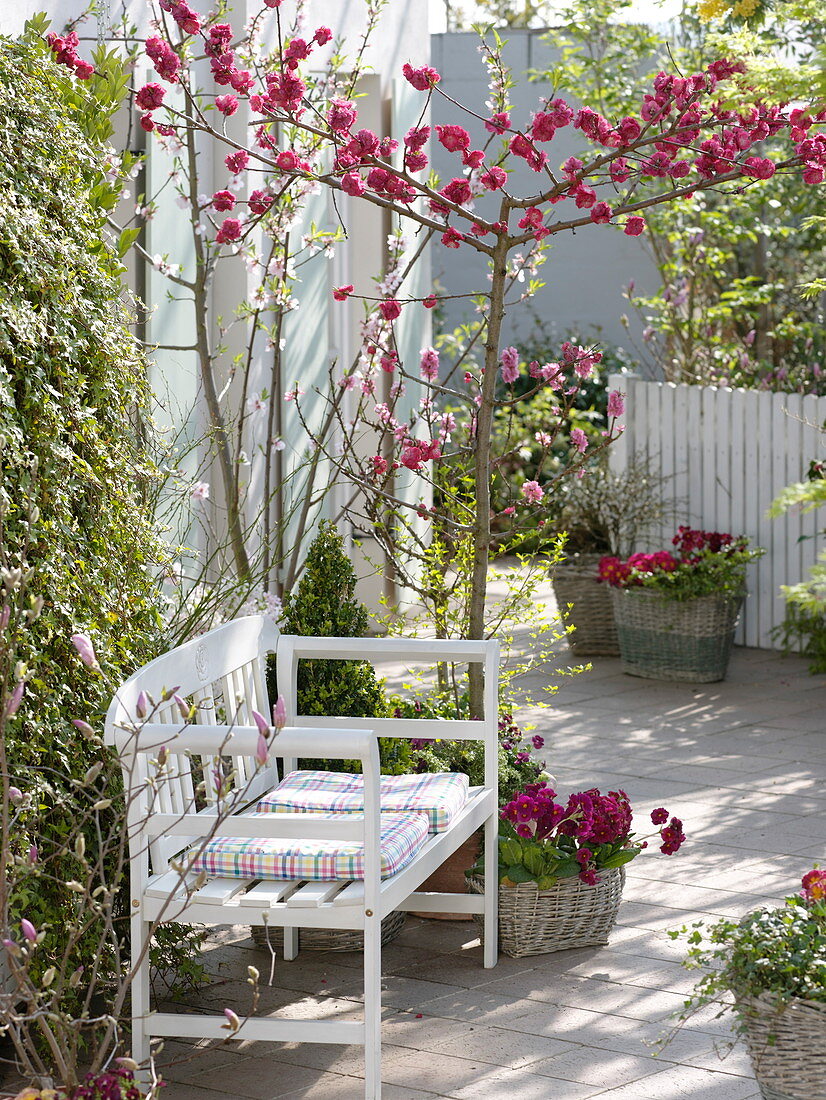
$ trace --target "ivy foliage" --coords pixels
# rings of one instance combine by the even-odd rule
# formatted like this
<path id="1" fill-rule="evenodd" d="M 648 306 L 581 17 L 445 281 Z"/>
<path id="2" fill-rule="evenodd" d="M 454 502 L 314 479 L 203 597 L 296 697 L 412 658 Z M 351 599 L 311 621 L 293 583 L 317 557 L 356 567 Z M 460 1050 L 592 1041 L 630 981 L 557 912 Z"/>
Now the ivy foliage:
<path id="1" fill-rule="evenodd" d="M 673 937 L 687 935 L 689 947 L 685 966 L 702 971 L 691 998 L 685 1002 L 684 1019 L 703 1005 L 722 1001 L 727 993 L 733 994 L 736 1003 L 768 993 L 781 1005 L 796 997 L 826 1004 L 826 903 L 821 899 L 808 900 L 798 895 L 787 897 L 782 907 L 758 909 L 739 920 L 723 919 L 706 929 L 699 925 L 669 933 Z"/>
<path id="2" fill-rule="evenodd" d="M 64 947 L 63 927 L 74 918 L 77 903 L 65 885 L 78 871 L 59 850 L 72 835 L 83 775 L 96 763 L 104 767 L 98 785 L 116 804 L 100 812 L 101 835 L 116 836 L 120 768 L 102 744 L 76 730 L 70 720 L 78 717 L 95 725 L 119 681 L 158 652 L 161 623 L 154 577 L 161 547 L 141 492 L 153 470 L 135 427 L 147 393 L 141 347 L 133 335 L 116 243 L 107 239 L 106 215 L 116 202 L 131 159 L 115 161 L 107 142 L 126 81 L 121 62 L 101 49 L 95 56 L 96 74 L 83 85 L 55 64 L 42 36 L 46 19 L 37 17 L 19 42 L 0 39 L 0 394 L 0 494 L 8 559 L 19 560 L 25 544 L 31 593 L 44 599 L 43 613 L 25 634 L 11 640 L 28 671 L 26 698 L 6 733 L 11 782 L 36 797 L 20 845 L 35 837 L 43 857 L 11 883 L 13 909 L 47 932 L 39 953 L 45 967 Z M 82 664 L 69 641 L 74 632 L 86 633 L 94 644 L 102 670 L 95 674 Z M 115 976 L 118 947 L 113 941 L 100 966 Z M 27 526 L 27 508 L 33 503 L 40 512 L 36 525 Z"/>

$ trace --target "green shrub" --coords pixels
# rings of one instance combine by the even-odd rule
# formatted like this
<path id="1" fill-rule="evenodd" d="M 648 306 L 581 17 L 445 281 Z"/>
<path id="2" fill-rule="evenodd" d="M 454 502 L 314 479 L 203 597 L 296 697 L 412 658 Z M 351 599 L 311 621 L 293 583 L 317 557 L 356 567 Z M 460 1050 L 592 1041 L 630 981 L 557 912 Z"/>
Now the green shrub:
<path id="1" fill-rule="evenodd" d="M 362 637 L 368 632 L 369 614 L 355 593 L 357 579 L 351 563 L 344 552 L 343 541 L 332 522 L 324 521 L 308 552 L 303 574 L 295 592 L 285 595 L 280 626 L 283 633 L 306 636 Z M 387 715 L 387 702 L 382 684 L 368 661 L 302 660 L 299 664 L 297 679 L 297 709 L 299 714 L 356 717 L 383 717 Z M 394 774 L 406 771 L 405 744 L 393 739 L 380 739 L 380 752 L 383 771 Z M 358 770 L 358 762 L 352 761 L 303 760 L 302 766 L 336 770 Z"/>
<path id="2" fill-rule="evenodd" d="M 93 764 L 101 763 L 108 796 L 118 798 L 120 767 L 98 740 L 85 738 L 70 722 L 77 717 L 96 725 L 118 682 L 157 653 L 161 623 L 153 579 L 161 545 L 142 501 L 142 488 L 152 469 L 134 426 L 147 399 L 144 360 L 123 295 L 122 266 L 107 240 L 106 219 L 124 179 L 108 182 L 105 174 L 112 115 L 126 82 L 116 58 L 98 53 L 98 72 L 83 90 L 65 69 L 58 69 L 37 33 L 41 23 L 20 42 L 0 41 L 0 437 L 3 443 L 0 492 L 7 560 L 20 561 L 24 546 L 32 577 L 28 591 L 45 602 L 41 616 L 9 642 L 30 672 L 24 703 L 7 729 L 6 747 L 12 783 L 34 796 L 14 845 L 36 840 L 43 858 L 32 866 L 17 868 L 11 888 L 11 918 L 23 911 L 47 935 L 38 954 L 44 968 L 63 951 L 63 925 L 72 918 L 76 904 L 65 884 L 77 871 L 49 854 L 72 834 L 79 780 Z M 74 631 L 93 639 L 103 673 L 91 677 L 69 642 Z M 119 972 L 118 947 L 112 938 L 110 955 L 99 960 L 102 974 Z M 118 803 L 102 813 L 104 835 L 116 820 Z M 128 933 L 127 901 L 121 888 L 123 922 L 115 932 Z M 40 514 L 30 526 L 26 510 L 33 504 Z M 186 938 L 172 930 L 171 943 Z M 92 829 L 86 845 L 98 843 Z"/>

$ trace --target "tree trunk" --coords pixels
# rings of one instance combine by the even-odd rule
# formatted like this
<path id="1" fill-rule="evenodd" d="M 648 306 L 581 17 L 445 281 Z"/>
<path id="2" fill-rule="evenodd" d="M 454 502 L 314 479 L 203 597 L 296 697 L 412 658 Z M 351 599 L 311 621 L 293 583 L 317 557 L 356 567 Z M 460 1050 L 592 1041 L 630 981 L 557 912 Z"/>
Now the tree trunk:
<path id="1" fill-rule="evenodd" d="M 503 234 L 499 238 L 492 260 L 492 279 L 490 295 L 490 309 L 485 347 L 485 370 L 481 387 L 481 398 L 476 420 L 476 444 L 474 464 L 475 496 L 476 513 L 473 528 L 473 558 L 469 607 L 468 638 L 481 640 L 485 635 L 485 606 L 491 538 L 490 513 L 490 455 L 495 395 L 499 362 L 499 342 L 505 310 L 504 303 L 507 273 L 508 237 Z M 484 718 L 484 682 L 481 664 L 469 665 L 469 712 L 471 718 Z M 504 205 L 500 220 L 507 221 L 507 210 Z"/>
<path id="2" fill-rule="evenodd" d="M 241 580 L 249 580 L 251 571 L 243 533 L 243 526 L 226 422 L 221 409 L 214 377 L 214 361 L 211 354 L 208 326 L 208 291 L 211 269 L 208 264 L 202 239 L 197 233 L 193 233 L 195 256 L 195 270 L 193 286 L 193 296 L 198 364 L 211 427 L 210 438 L 217 458 L 224 490 L 227 528 L 237 577 Z M 198 175 L 197 152 L 193 126 L 186 126 L 187 164 L 191 211 L 198 211 Z M 191 105 L 187 102 L 187 115 L 191 114 Z"/>

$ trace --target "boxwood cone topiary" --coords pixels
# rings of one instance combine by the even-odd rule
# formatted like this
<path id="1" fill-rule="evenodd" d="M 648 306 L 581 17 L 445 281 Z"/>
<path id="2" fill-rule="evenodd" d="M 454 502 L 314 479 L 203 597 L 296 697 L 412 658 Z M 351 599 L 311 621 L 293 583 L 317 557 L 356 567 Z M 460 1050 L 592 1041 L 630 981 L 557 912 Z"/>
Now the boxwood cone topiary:
<path id="1" fill-rule="evenodd" d="M 332 522 L 323 521 L 318 534 L 309 548 L 303 573 L 297 589 L 284 597 L 281 629 L 283 633 L 308 636 L 360 637 L 367 633 L 370 623 L 368 612 L 355 593 L 357 579 L 352 565 L 345 553 L 343 540 Z M 381 717 L 387 715 L 388 705 L 382 684 L 369 663 L 357 661 L 323 660 L 302 660 L 299 664 L 297 683 L 297 705 L 299 714 L 357 717 Z M 403 758 L 409 751 L 406 742 L 381 739 L 380 746 L 383 772 L 405 771 Z M 318 761 L 302 761 L 302 765 L 339 770 L 356 770 L 356 762 Z M 274 664 L 270 666 L 270 689 L 273 697 Z"/>

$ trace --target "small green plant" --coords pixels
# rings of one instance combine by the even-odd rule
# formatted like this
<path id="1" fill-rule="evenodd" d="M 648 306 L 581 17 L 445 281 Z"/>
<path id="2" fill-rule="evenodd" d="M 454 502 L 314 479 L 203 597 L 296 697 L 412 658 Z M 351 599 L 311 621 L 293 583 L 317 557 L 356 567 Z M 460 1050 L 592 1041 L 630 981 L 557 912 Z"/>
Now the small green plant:
<path id="1" fill-rule="evenodd" d="M 585 469 L 582 479 L 569 481 L 563 488 L 561 509 L 554 528 L 567 534 L 565 548 L 567 553 L 588 553 L 624 556 L 630 554 L 640 538 L 655 525 L 671 517 L 675 506 L 663 500 L 662 487 L 667 479 L 655 470 L 644 454 L 637 454 L 621 473 L 612 472 L 604 455 Z"/>
<path id="2" fill-rule="evenodd" d="M 742 1026 L 747 1001 L 764 994 L 770 994 L 781 1007 L 795 997 L 826 1004 L 826 870 L 815 869 L 803 876 L 801 893 L 788 896 L 781 907 L 763 907 L 738 920 L 726 918 L 706 928 L 701 922 L 669 933 L 672 939 L 685 935 L 689 945 L 685 967 L 703 971 L 681 1013 L 683 1020 L 707 1004 L 719 1004 L 722 1012 L 733 1008 Z"/>
<path id="3" fill-rule="evenodd" d="M 794 585 L 781 585 L 781 591 L 787 603 L 787 615 L 777 631 L 785 649 L 799 651 L 810 660 L 809 670 L 813 673 L 826 673 L 826 550 L 812 566 L 808 578 Z M 807 512 L 826 503 L 826 481 L 823 462 L 813 460 L 810 465 L 808 481 L 788 485 L 772 503 L 768 513 L 769 517 L 777 517 L 792 508 Z"/>

